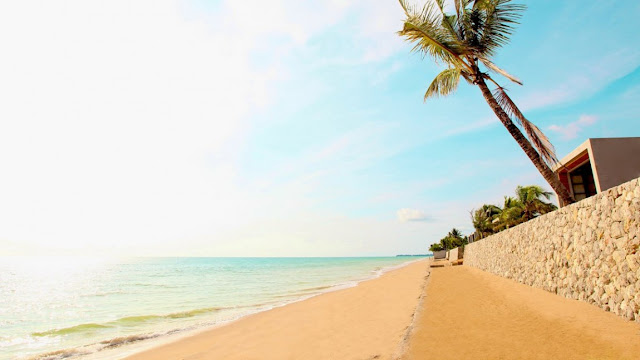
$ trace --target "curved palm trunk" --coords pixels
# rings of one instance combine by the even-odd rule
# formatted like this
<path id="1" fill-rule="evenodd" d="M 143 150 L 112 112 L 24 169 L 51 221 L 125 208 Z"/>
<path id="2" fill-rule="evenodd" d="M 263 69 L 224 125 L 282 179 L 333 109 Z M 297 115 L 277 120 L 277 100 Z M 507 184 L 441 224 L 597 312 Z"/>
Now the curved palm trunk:
<path id="1" fill-rule="evenodd" d="M 480 88 L 485 99 L 496 115 L 508 131 L 520 146 L 533 163 L 538 170 L 556 193 L 560 199 L 561 207 L 573 203 L 574 201 L 567 189 L 562 184 L 557 176 L 541 158 L 539 154 L 497 102 L 490 90 L 482 78 L 478 76 L 476 83 Z"/>

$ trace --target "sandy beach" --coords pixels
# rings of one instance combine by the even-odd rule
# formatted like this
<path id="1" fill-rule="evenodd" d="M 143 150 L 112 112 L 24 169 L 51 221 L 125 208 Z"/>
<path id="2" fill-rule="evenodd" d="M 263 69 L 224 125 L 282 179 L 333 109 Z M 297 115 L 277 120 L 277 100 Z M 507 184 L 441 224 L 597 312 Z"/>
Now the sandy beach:
<path id="1" fill-rule="evenodd" d="M 356 359 L 395 359 L 403 352 L 401 346 L 412 320 L 425 284 L 429 261 L 421 260 L 387 273 L 376 279 L 363 282 L 355 287 L 324 294 L 299 302 L 253 315 L 214 329 L 128 357 L 136 360 L 159 359 Z"/>
<path id="2" fill-rule="evenodd" d="M 428 269 L 429 261 L 423 260 L 385 274 L 379 278 L 363 282 L 355 287 L 329 293 L 244 318 L 235 322 L 139 353 L 128 358 L 138 360 L 163 359 L 403 359 L 407 360 L 440 359 L 640 359 L 640 324 L 627 321 L 588 304 L 568 299 L 475 269 L 463 266 Z"/>
<path id="3" fill-rule="evenodd" d="M 426 290 L 426 295 L 422 307 L 418 313 L 405 358 L 407 360 L 431 359 L 640 359 L 640 324 L 628 321 L 594 306 L 578 301 L 569 299 L 465 266 L 432 269 Z"/>

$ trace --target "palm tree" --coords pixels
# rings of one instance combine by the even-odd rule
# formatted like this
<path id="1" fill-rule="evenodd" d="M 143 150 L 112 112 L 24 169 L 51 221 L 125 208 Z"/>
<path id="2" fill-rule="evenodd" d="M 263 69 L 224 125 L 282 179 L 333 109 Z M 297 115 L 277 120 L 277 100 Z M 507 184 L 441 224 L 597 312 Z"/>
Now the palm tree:
<path id="1" fill-rule="evenodd" d="M 500 207 L 494 205 L 490 205 L 484 204 L 480 209 L 472 210 L 471 215 L 473 225 L 479 238 L 483 238 L 487 236 L 491 235 L 499 231 L 496 226 L 496 224 L 499 220 L 499 217 L 502 211 Z"/>
<path id="2" fill-rule="evenodd" d="M 399 0 L 406 14 L 403 29 L 397 33 L 416 45 L 413 49 L 431 57 L 437 62 L 446 64 L 448 68 L 437 75 L 426 91 L 424 99 L 440 96 L 447 96 L 456 90 L 461 77 L 471 84 L 479 87 L 483 96 L 498 118 L 559 197 L 563 205 L 575 202 L 569 192 L 561 183 L 549 166 L 558 162 L 553 146 L 540 129 L 526 118 L 507 94 L 505 89 L 486 71 L 481 71 L 481 65 L 489 71 L 503 76 L 515 83 L 522 85 L 521 81 L 497 66 L 491 60 L 497 50 L 508 42 L 514 26 L 527 6 L 516 4 L 512 4 L 510 0 L 454 0 L 455 14 L 445 14 L 446 0 L 431 0 L 421 8 L 407 4 L 406 0 Z M 492 83 L 495 87 L 493 94 L 485 81 Z M 526 138 L 514 121 L 524 130 Z"/>
<path id="3" fill-rule="evenodd" d="M 439 243 L 435 243 L 430 246 L 429 250 L 433 252 L 434 251 L 447 250 L 455 249 L 454 248 L 466 245 L 468 242 L 468 238 L 462 235 L 461 231 L 455 228 L 453 228 L 445 237 L 441 239 Z"/>
<path id="4" fill-rule="evenodd" d="M 523 222 L 530 220 L 536 217 L 547 213 L 556 210 L 557 208 L 554 204 L 545 202 L 540 198 L 544 198 L 549 201 L 552 194 L 553 193 L 545 191 L 539 186 L 533 185 L 529 186 L 518 186 L 516 189 L 516 199 L 521 205 Z"/>
<path id="5" fill-rule="evenodd" d="M 549 200 L 551 196 L 551 192 L 544 191 L 540 186 L 532 185 L 528 186 L 517 186 L 516 191 L 516 197 L 504 196 L 504 204 L 502 208 L 498 206 L 485 204 L 480 208 L 471 212 L 471 217 L 473 225 L 480 238 L 490 235 L 520 224 L 557 209 L 555 205 L 551 203 L 544 202 L 542 198 Z"/>
<path id="6" fill-rule="evenodd" d="M 499 219 L 496 223 L 496 227 L 498 231 L 501 231 L 519 224 L 527 220 L 523 220 L 523 206 L 521 202 L 516 198 L 508 196 L 505 196 L 504 200 L 504 204 L 497 218 Z"/>
<path id="7" fill-rule="evenodd" d="M 462 232 L 459 230 L 455 228 L 451 228 L 453 229 L 446 235 L 453 238 L 462 239 L 463 237 Z"/>

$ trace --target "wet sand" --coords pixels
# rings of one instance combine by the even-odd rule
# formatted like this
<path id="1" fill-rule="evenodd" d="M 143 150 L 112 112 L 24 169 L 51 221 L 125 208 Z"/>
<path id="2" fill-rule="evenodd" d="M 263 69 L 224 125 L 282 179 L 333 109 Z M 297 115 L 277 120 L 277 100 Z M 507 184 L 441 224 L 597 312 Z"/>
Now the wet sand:
<path id="1" fill-rule="evenodd" d="M 432 269 L 423 304 L 417 315 L 406 353 L 402 358 L 407 360 L 434 359 L 442 360 L 449 359 L 640 359 L 640 324 L 628 321 L 589 304 L 569 299 L 465 266 Z"/>
<path id="2" fill-rule="evenodd" d="M 253 359 L 325 359 L 330 360 L 397 359 L 403 351 L 402 345 L 414 317 L 425 283 L 429 261 L 422 260 L 385 274 L 378 278 L 360 283 L 358 286 L 324 294 L 299 302 L 246 317 L 235 322 L 133 355 L 127 359 L 143 360 L 156 359 L 223 359 L 227 360 L 240 359 L 246 360 Z"/>

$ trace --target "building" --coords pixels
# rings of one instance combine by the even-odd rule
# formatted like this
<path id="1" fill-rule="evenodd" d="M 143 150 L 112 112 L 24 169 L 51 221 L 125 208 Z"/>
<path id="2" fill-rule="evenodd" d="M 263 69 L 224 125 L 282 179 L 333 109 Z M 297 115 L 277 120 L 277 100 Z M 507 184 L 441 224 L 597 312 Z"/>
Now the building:
<path id="1" fill-rule="evenodd" d="M 586 198 L 636 178 L 640 177 L 640 137 L 629 137 L 627 138 L 591 138 L 587 140 L 565 157 L 554 167 L 554 171 L 576 201 Z"/>

